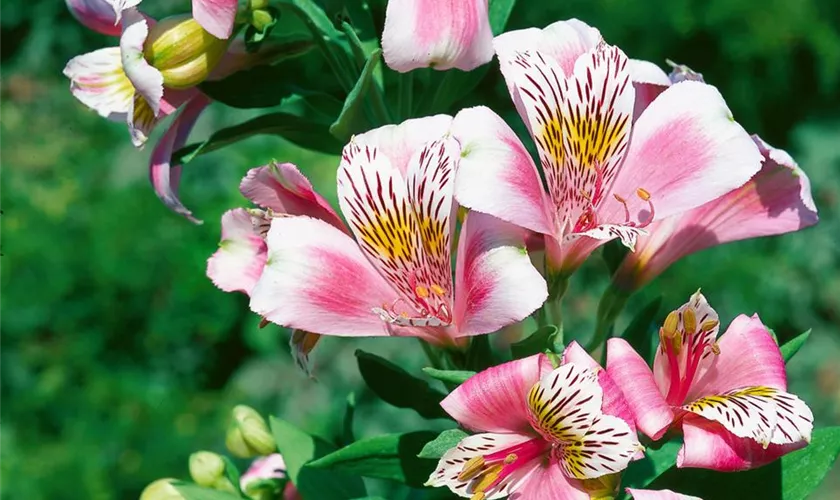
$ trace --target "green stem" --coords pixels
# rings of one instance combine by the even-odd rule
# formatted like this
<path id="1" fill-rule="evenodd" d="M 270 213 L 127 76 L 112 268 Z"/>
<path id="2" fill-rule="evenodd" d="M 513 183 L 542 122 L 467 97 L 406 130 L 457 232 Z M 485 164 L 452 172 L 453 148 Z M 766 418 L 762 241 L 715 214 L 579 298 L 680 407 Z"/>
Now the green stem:
<path id="1" fill-rule="evenodd" d="M 557 333 L 554 340 L 555 344 L 564 344 L 564 335 L 562 313 L 562 296 L 554 300 L 550 300 L 545 303 L 544 307 L 547 311 L 550 323 L 554 325 L 557 329 Z"/>
<path id="2" fill-rule="evenodd" d="M 298 6 L 288 2 L 282 2 L 278 5 L 290 9 L 298 18 L 302 20 L 312 35 L 314 40 L 318 45 L 325 57 L 329 66 L 338 79 L 339 83 L 346 92 L 350 92 L 354 85 L 355 81 L 351 73 L 341 59 L 332 46 L 330 37 L 325 34 L 310 17 L 307 12 Z"/>
<path id="3" fill-rule="evenodd" d="M 371 82 L 372 87 L 369 93 L 370 99 L 366 102 L 369 104 L 376 121 L 376 125 L 384 125 L 392 123 L 392 119 L 384 98 L 383 90 L 375 80 Z M 361 72 L 365 65 L 367 60 L 362 43 L 352 26 L 346 21 L 342 23 L 342 30 L 349 39 L 352 52 L 356 61 L 358 71 Z"/>
<path id="4" fill-rule="evenodd" d="M 412 114 L 414 78 L 412 71 L 405 73 L 398 74 L 398 95 L 397 112 L 399 120 L 404 120 L 411 118 Z"/>
<path id="5" fill-rule="evenodd" d="M 441 358 L 437 350 L 432 346 L 422 339 L 418 338 L 419 344 L 420 342 L 422 348 L 433 368 L 440 369 L 445 369 L 442 362 Z"/>
<path id="6" fill-rule="evenodd" d="M 596 350 L 601 348 L 609 336 L 616 320 L 624 308 L 629 298 L 629 294 L 623 292 L 615 287 L 611 284 L 605 291 L 600 300 L 597 313 L 595 331 L 592 339 L 587 346 L 587 351 L 592 353 Z"/>

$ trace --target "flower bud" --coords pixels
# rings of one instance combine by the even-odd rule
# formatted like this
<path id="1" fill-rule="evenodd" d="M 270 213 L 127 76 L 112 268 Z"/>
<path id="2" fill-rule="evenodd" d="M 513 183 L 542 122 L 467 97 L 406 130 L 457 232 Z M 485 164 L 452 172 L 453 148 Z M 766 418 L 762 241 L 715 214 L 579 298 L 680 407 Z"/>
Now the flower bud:
<path id="1" fill-rule="evenodd" d="M 226 438 L 226 447 L 235 455 L 242 458 L 248 458 L 260 455 L 268 455 L 276 451 L 276 443 L 265 421 L 260 414 L 250 407 L 243 405 L 238 405 L 233 409 L 231 422 L 229 426 Z"/>
<path id="2" fill-rule="evenodd" d="M 140 496 L 140 500 L 184 500 L 184 498 L 171 483 L 175 479 L 167 478 L 163 478 L 155 481 L 149 484 L 142 492 Z"/>
<path id="3" fill-rule="evenodd" d="M 216 38 L 202 28 L 197 21 L 188 15 L 179 15 L 167 18 L 157 23 L 151 28 L 144 47 L 144 55 L 147 61 L 163 75 L 164 86 L 175 89 L 184 89 L 192 87 L 204 81 L 219 62 L 227 49 L 228 41 Z"/>
<path id="4" fill-rule="evenodd" d="M 211 487 L 220 479 L 225 477 L 225 463 L 221 456 L 212 452 L 204 451 L 199 451 L 189 456 L 189 468 L 190 476 L 196 484 L 206 487 Z"/>

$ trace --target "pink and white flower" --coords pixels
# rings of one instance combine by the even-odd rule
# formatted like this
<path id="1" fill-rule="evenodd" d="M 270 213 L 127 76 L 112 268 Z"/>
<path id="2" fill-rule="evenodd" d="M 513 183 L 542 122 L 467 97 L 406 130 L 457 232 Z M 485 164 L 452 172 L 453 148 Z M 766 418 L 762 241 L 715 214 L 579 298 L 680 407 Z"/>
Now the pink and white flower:
<path id="1" fill-rule="evenodd" d="M 271 480 L 288 480 L 286 464 L 283 458 L 280 454 L 275 453 L 267 456 L 258 458 L 253 461 L 246 472 L 240 477 L 240 487 L 243 492 L 251 498 L 258 499 L 265 498 L 258 493 L 266 490 L 273 494 Z M 295 487 L 289 480 L 283 487 L 282 493 L 281 497 L 272 496 L 269 498 L 281 498 L 284 500 L 300 500 L 300 496 Z"/>
<path id="2" fill-rule="evenodd" d="M 546 355 L 540 354 L 493 367 L 474 375 L 441 402 L 442 407 L 463 426 L 478 433 L 465 438 L 454 448 L 445 453 L 427 482 L 431 486 L 445 486 L 460 496 L 474 499 L 495 499 L 507 496 L 520 500 L 565 499 L 590 499 L 584 480 L 621 472 L 641 450 L 633 426 L 619 416 L 628 411 L 619 390 L 611 384 L 610 377 L 576 344 L 565 353 L 561 365 L 555 369 Z"/>
<path id="3" fill-rule="evenodd" d="M 338 173 L 338 194 L 340 207 L 349 224 L 348 232 L 315 217 L 274 217 L 267 236 L 268 254 L 266 266 L 251 295 L 251 310 L 280 325 L 320 334 L 346 336 L 404 335 L 421 337 L 437 344 L 452 345 L 458 337 L 492 332 L 526 317 L 543 303 L 547 294 L 545 281 L 532 266 L 524 248 L 525 231 L 490 216 L 470 213 L 461 228 L 454 277 L 452 271 L 452 244 L 457 206 L 452 196 L 454 179 L 463 150 L 455 135 L 460 118 L 438 115 L 380 128 L 354 137 L 343 151 Z"/>
<path id="4" fill-rule="evenodd" d="M 414 69 L 430 67 L 439 70 L 458 69 L 468 71 L 489 62 L 493 57 L 492 34 L 488 14 L 488 0 L 390 0 L 387 5 L 382 42 L 383 54 L 387 65 L 396 71 L 407 72 Z"/>
<path id="5" fill-rule="evenodd" d="M 476 211 L 487 213 L 545 236 L 548 263 L 553 273 L 568 275 L 598 246 L 617 237 L 632 250 L 638 237 L 651 222 L 695 208 L 744 184 L 760 169 L 761 156 L 747 133 L 735 121 L 717 89 L 699 82 L 686 81 L 667 88 L 634 120 L 635 97 L 628 58 L 620 49 L 604 42 L 598 31 L 577 20 L 558 22 L 544 29 L 529 29 L 509 32 L 495 38 L 494 45 L 509 92 L 536 144 L 548 188 L 544 189 L 535 164 L 510 128 L 487 108 L 472 108 L 475 144 L 499 155 L 495 163 L 463 161 L 456 188 L 458 202 Z M 505 196 L 484 195 L 503 192 Z"/>
<path id="6" fill-rule="evenodd" d="M 614 276 L 614 284 L 625 291 L 632 291 L 639 288 L 657 276 L 675 262 L 685 256 L 712 246 L 735 241 L 796 231 L 816 224 L 818 220 L 817 209 L 811 194 L 810 182 L 806 174 L 786 152 L 772 147 L 757 136 L 752 137 L 763 158 L 762 168 L 744 185 L 699 207 L 654 222 L 647 227 L 648 234 L 639 236 L 635 252 L 628 254 Z M 702 76 L 683 66 L 676 66 L 670 76 L 651 63 L 644 61 L 631 61 L 636 89 L 636 111 L 641 112 L 674 82 L 689 80 L 702 81 Z"/>
<path id="7" fill-rule="evenodd" d="M 718 341 L 719 318 L 698 290 L 689 302 L 669 315 L 660 331 L 660 344 L 651 370 L 625 340 L 615 338 L 608 341 L 607 371 L 622 390 L 640 430 L 654 440 L 661 438 L 669 429 L 680 429 L 685 439 L 677 460 L 677 467 L 700 467 L 723 471 L 745 470 L 765 464 L 808 444 L 813 426 L 813 413 L 798 397 L 788 392 L 784 362 L 776 343 L 758 317 L 738 316 Z"/>
<path id="8" fill-rule="evenodd" d="M 634 500 L 703 500 L 698 497 L 678 493 L 668 489 L 662 490 L 652 490 L 628 488 L 625 490 Z"/>

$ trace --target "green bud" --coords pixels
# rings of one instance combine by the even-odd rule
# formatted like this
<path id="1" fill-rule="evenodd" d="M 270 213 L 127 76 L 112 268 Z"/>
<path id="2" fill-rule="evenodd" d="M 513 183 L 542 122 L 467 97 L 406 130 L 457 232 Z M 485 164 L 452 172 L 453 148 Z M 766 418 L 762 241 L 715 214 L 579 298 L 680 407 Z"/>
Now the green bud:
<path id="1" fill-rule="evenodd" d="M 204 451 L 199 451 L 189 456 L 189 469 L 190 475 L 194 482 L 200 486 L 211 487 L 221 478 L 225 478 L 225 463 L 221 456 L 212 452 Z"/>
<path id="2" fill-rule="evenodd" d="M 233 409 L 231 422 L 226 437 L 226 446 L 234 455 L 243 458 L 268 455 L 276 451 L 276 443 L 263 417 L 254 409 L 244 405 L 238 405 Z"/>
<path id="3" fill-rule="evenodd" d="M 251 10 L 256 10 L 263 9 L 267 8 L 269 4 L 269 0 L 250 0 L 250 4 L 249 5 Z"/>
<path id="4" fill-rule="evenodd" d="M 142 492 L 140 496 L 140 500 L 186 500 L 171 483 L 176 479 L 164 478 L 155 481 L 149 484 Z"/>
<path id="5" fill-rule="evenodd" d="M 147 61 L 163 75 L 164 86 L 175 89 L 184 89 L 192 87 L 204 81 L 220 61 L 228 46 L 228 41 L 215 38 L 207 32 L 190 15 L 179 15 L 165 18 L 154 25 L 150 30 L 144 46 L 144 55 Z"/>
<path id="6" fill-rule="evenodd" d="M 267 10 L 259 9 L 251 12 L 251 25 L 260 33 L 264 32 L 267 28 L 271 26 L 276 22 L 271 12 Z"/>

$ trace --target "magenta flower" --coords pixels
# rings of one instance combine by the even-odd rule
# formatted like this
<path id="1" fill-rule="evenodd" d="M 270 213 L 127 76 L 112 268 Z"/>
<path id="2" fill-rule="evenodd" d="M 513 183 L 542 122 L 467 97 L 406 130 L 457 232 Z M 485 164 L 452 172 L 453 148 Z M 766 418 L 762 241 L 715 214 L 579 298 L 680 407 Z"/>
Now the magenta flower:
<path id="1" fill-rule="evenodd" d="M 548 261 L 552 271 L 569 275 L 597 246 L 617 237 L 630 249 L 651 222 L 695 208 L 744 184 L 761 166 L 761 157 L 748 135 L 735 121 L 716 88 L 699 82 L 685 82 L 669 87 L 634 120 L 634 93 L 628 59 L 619 48 L 605 44 L 598 31 L 577 20 L 554 23 L 545 29 L 516 30 L 496 37 L 494 45 L 508 89 L 535 142 L 548 189 L 544 188 L 533 162 L 511 129 L 486 108 L 473 108 L 473 141 L 497 152 L 499 159 L 492 163 L 463 161 L 455 193 L 460 204 L 544 235 Z"/>
<path id="2" fill-rule="evenodd" d="M 493 57 L 492 34 L 488 16 L 488 0 L 390 0 L 387 5 L 382 41 L 383 54 L 387 65 L 396 71 L 405 72 L 415 69 L 429 67 L 440 70 L 455 68 L 468 71 L 489 62 Z"/>
<path id="3" fill-rule="evenodd" d="M 442 401 L 441 406 L 463 426 L 478 433 L 465 438 L 454 448 L 445 453 L 427 482 L 430 486 L 446 486 L 460 496 L 478 500 L 501 498 L 508 495 L 516 500 L 569 499 L 590 499 L 582 481 L 622 471 L 643 447 L 637 441 L 634 427 L 621 417 L 629 418 L 629 412 L 619 390 L 613 385 L 609 376 L 575 343 L 564 353 L 562 364 L 555 370 L 546 355 L 540 354 L 487 369 L 470 378 Z"/>
<path id="4" fill-rule="evenodd" d="M 653 222 L 647 228 L 648 234 L 639 237 L 635 252 L 628 254 L 614 276 L 615 284 L 625 290 L 631 291 L 639 288 L 657 276 L 682 257 L 709 247 L 729 242 L 796 231 L 818 223 L 817 209 L 812 198 L 809 179 L 796 163 L 785 151 L 774 148 L 757 137 L 752 137 L 763 157 L 762 168 L 744 185 L 697 208 Z M 645 61 L 632 61 L 633 76 L 636 83 L 636 112 L 640 112 L 671 85 L 672 79 L 676 82 L 691 79 L 697 80 L 702 77 L 679 65 L 670 77 L 655 65 Z"/>
<path id="5" fill-rule="evenodd" d="M 226 39 L 231 36 L 234 27 L 238 5 L 238 0 L 192 0 L 192 10 L 193 16 L 200 25 L 209 33 L 219 39 Z"/>
<path id="6" fill-rule="evenodd" d="M 251 310 L 278 324 L 318 334 L 354 336 L 400 335 L 417 336 L 438 344 L 452 345 L 458 337 L 492 332 L 523 319 L 540 306 L 547 296 L 545 281 L 532 266 L 524 247 L 524 230 L 482 214 L 469 214 L 461 228 L 454 277 L 451 252 L 456 207 L 452 195 L 454 178 L 463 150 L 455 136 L 460 118 L 438 115 L 380 128 L 354 137 L 344 149 L 338 172 L 338 200 L 353 236 L 326 222 L 312 217 L 274 217 L 267 236 L 268 254 L 266 266 L 251 295 Z"/>
<path id="7" fill-rule="evenodd" d="M 259 499 L 265 498 L 258 493 L 265 490 L 267 482 L 273 480 L 284 480 L 288 478 L 286 465 L 284 460 L 280 454 L 275 453 L 267 456 L 258 458 L 253 461 L 246 472 L 240 477 L 240 489 L 250 498 Z M 285 500 L 300 500 L 301 498 L 294 485 L 288 480 L 283 488 L 281 499 Z M 270 487 L 267 491 L 271 493 Z M 269 498 L 276 498 L 274 495 Z"/>
<path id="8" fill-rule="evenodd" d="M 813 423 L 812 411 L 799 398 L 786 392 L 787 383 L 784 362 L 776 343 L 758 317 L 738 316 L 718 341 L 719 319 L 699 290 L 689 302 L 669 315 L 660 331 L 660 343 L 651 371 L 641 357 L 622 339 L 613 338 L 608 341 L 607 371 L 624 393 L 638 428 L 652 439 L 659 439 L 671 428 L 682 429 L 684 444 L 678 455 L 677 467 L 700 467 L 723 471 L 743 470 L 763 465 L 807 444 L 810 439 Z"/>

